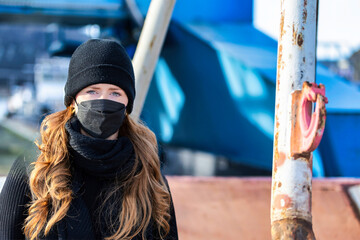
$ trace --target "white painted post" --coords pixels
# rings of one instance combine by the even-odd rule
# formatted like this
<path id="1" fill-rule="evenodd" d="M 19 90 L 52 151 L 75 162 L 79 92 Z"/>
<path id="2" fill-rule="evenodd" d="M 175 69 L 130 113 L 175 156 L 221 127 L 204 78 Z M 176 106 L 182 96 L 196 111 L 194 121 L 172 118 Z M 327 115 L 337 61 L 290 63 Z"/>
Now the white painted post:
<path id="1" fill-rule="evenodd" d="M 280 35 L 278 43 L 278 52 L 276 98 L 274 141 L 273 170 L 272 188 L 271 209 L 271 225 L 272 239 L 315 239 L 312 227 L 311 202 L 312 186 L 312 153 L 300 154 L 294 155 L 291 150 L 291 143 L 295 121 L 294 114 L 296 111 L 294 101 L 300 101 L 294 98 L 294 91 L 302 89 L 303 81 L 315 82 L 316 52 L 317 0 L 281 0 L 281 8 Z"/>
<path id="2" fill-rule="evenodd" d="M 141 113 L 151 81 L 160 53 L 166 34 L 173 10 L 175 4 L 175 0 L 152 0 L 150 4 L 149 8 L 135 53 L 133 60 L 133 64 L 135 76 L 136 97 L 132 114 L 134 119 L 138 119 Z"/>

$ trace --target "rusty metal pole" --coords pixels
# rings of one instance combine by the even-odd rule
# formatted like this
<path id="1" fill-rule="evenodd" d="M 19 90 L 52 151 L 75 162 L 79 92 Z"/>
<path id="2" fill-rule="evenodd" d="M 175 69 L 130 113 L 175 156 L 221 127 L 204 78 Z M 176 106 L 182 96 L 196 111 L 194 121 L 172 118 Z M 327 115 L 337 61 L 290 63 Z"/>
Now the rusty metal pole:
<path id="1" fill-rule="evenodd" d="M 281 0 L 280 36 L 278 42 L 278 52 L 276 98 L 275 117 L 273 168 L 271 208 L 271 227 L 272 239 L 316 239 L 312 227 L 311 203 L 312 187 L 312 152 L 318 146 L 324 130 L 326 115 L 325 104 L 327 100 L 325 96 L 325 88 L 321 83 L 318 87 L 315 83 L 317 18 L 317 0 Z M 316 100 L 316 107 L 315 111 L 311 116 L 312 104 Z"/>
<path id="2" fill-rule="evenodd" d="M 176 0 L 152 0 L 149 7 L 139 41 L 133 59 L 133 63 L 135 78 L 135 86 L 137 94 L 134 104 L 132 115 L 134 119 L 138 119 L 141 113 L 151 81 L 161 50 L 169 25 Z"/>

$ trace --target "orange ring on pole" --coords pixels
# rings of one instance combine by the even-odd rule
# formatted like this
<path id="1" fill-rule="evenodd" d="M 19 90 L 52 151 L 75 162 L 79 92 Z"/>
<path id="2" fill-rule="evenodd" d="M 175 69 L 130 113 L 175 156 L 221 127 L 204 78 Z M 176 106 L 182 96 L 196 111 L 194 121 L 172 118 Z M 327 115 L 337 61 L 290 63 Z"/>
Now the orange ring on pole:
<path id="1" fill-rule="evenodd" d="M 311 84 L 304 81 L 302 93 L 302 97 L 300 102 L 301 112 L 300 117 L 301 143 L 300 152 L 312 152 L 317 148 L 321 141 L 323 134 L 325 126 L 326 116 L 326 110 L 325 105 L 328 101 L 325 95 L 325 86 L 321 83 L 318 87 L 315 83 Z M 311 115 L 312 107 L 312 102 L 316 102 L 315 110 Z"/>

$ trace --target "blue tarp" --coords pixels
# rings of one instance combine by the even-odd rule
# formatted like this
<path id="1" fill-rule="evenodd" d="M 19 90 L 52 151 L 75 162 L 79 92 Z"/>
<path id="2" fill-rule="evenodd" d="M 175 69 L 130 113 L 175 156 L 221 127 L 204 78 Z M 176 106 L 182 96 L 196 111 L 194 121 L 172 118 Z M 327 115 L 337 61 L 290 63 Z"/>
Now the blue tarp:
<path id="1" fill-rule="evenodd" d="M 253 16 L 253 0 L 209 0 L 179 0 L 176 1 L 172 16 L 172 19 L 183 23 L 186 22 L 198 21 L 217 22 L 226 22 L 231 21 L 252 22 Z M 149 8 L 150 0 L 136 0 L 137 5 L 144 16 L 145 16 Z"/>
<path id="2" fill-rule="evenodd" d="M 257 71 L 275 84 L 276 80 L 277 48 L 277 42 L 256 29 L 250 24 L 227 23 L 219 24 L 203 24 L 184 24 L 185 28 L 214 48 L 217 52 L 225 52 L 240 61 L 248 67 Z M 327 107 L 328 112 L 360 112 L 360 93 L 359 89 L 348 81 L 334 74 L 321 64 L 317 64 L 317 72 L 316 79 L 317 83 L 323 83 L 326 87 L 326 94 L 330 101 Z"/>

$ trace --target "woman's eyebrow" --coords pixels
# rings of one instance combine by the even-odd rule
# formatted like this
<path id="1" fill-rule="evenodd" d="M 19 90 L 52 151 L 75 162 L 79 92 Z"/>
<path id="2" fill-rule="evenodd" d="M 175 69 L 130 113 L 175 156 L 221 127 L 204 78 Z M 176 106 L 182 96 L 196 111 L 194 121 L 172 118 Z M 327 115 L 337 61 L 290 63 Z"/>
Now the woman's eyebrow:
<path id="1" fill-rule="evenodd" d="M 99 87 L 91 86 L 87 88 L 92 89 L 97 89 L 95 90 L 101 89 Z"/>
<path id="2" fill-rule="evenodd" d="M 107 90 L 112 90 L 121 91 L 121 89 L 119 88 L 110 88 Z"/>

